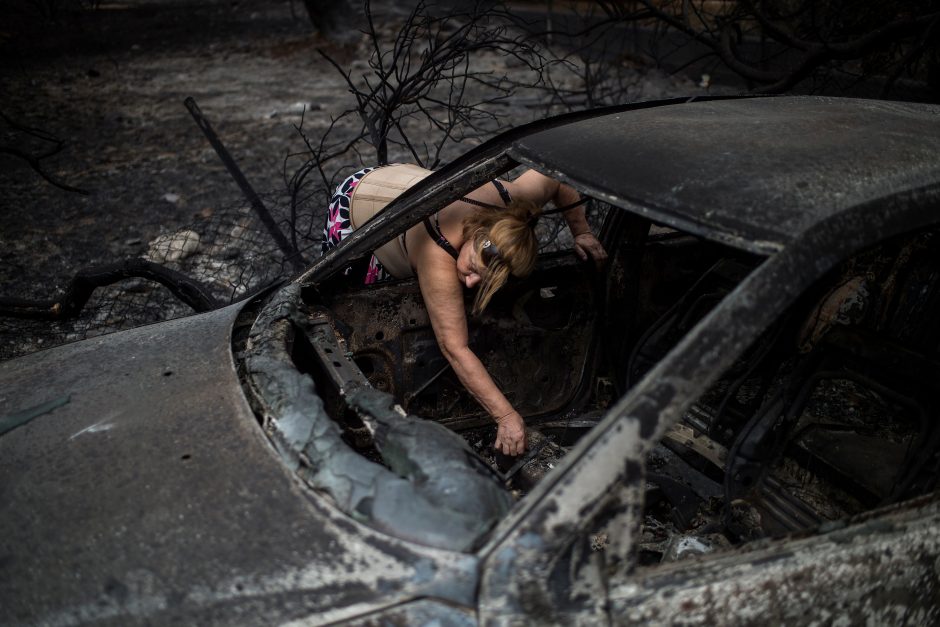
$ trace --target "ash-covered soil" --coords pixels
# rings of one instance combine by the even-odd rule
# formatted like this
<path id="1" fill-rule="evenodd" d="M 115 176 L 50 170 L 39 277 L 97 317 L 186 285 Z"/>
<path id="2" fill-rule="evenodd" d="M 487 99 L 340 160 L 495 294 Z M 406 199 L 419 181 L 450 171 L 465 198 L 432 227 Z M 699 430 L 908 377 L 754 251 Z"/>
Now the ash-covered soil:
<path id="1" fill-rule="evenodd" d="M 329 125 L 330 118 L 353 105 L 342 77 L 316 51 L 321 48 L 343 65 L 362 73 L 369 48 L 365 38 L 342 47 L 315 33 L 300 3 L 286 0 L 231 1 L 133 0 L 119 3 L 98 3 L 97 9 L 42 18 L 27 12 L 41 3 L 19 3 L 0 39 L 0 138 L 0 144 L 36 155 L 52 146 L 16 128 L 34 127 L 63 141 L 62 150 L 40 162 L 48 173 L 68 185 L 89 191 L 85 196 L 47 184 L 24 160 L 0 152 L 0 296 L 39 299 L 56 299 L 79 268 L 145 255 L 152 240 L 229 211 L 240 220 L 248 204 L 182 103 L 192 95 L 255 189 L 274 206 L 284 203 L 285 180 L 303 160 L 297 157 L 285 165 L 285 156 L 304 149 L 296 128 L 305 109 L 304 130 L 315 139 Z M 637 100 L 696 93 L 695 82 L 644 71 L 630 97 Z M 21 327 L 0 319 L 0 345 L 15 337 L 16 353 L 28 352 L 38 325 Z M 373 1 L 376 23 L 392 37 L 404 10 L 400 3 Z M 506 125 L 525 122 L 543 114 L 526 94 L 526 107 L 505 103 L 498 119 Z M 516 66 L 495 56 L 485 61 L 494 73 L 515 71 Z M 110 312 L 89 325 L 115 325 Z M 85 336 L 85 331 L 60 336 L 66 340 Z M 223 242 L 202 242 L 223 251 Z M 306 209 L 313 214 L 321 209 L 315 203 Z M 0 346 L 0 359 L 12 353 Z"/>
<path id="2" fill-rule="evenodd" d="M 314 34 L 301 8 L 294 18 L 289 2 L 162 2 L 110 4 L 49 26 L 55 33 L 7 45 L 0 70 L 0 111 L 18 124 L 41 129 L 65 141 L 62 151 L 41 163 L 62 182 L 91 192 L 86 196 L 61 190 L 43 181 L 25 161 L 5 155 L 0 158 L 0 282 L 5 296 L 52 297 L 79 267 L 142 254 L 153 237 L 242 201 L 241 194 L 182 103 L 187 96 L 193 96 L 255 188 L 262 193 L 283 189 L 282 166 L 287 152 L 300 150 L 296 129 L 304 103 L 308 106 L 307 128 L 315 126 L 344 95 L 339 77 L 328 71 L 314 49 L 329 44 Z M 49 146 L 7 126 L 4 141 L 37 151 Z"/>

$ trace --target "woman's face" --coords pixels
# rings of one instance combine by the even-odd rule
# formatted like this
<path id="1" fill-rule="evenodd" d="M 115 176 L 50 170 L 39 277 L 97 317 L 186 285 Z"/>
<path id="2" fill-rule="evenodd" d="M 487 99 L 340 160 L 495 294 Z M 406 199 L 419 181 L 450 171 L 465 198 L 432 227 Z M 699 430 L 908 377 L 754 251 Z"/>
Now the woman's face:
<path id="1" fill-rule="evenodd" d="M 462 245 L 457 258 L 456 267 L 458 278 L 467 288 L 472 288 L 480 283 L 485 269 L 479 259 L 472 241 L 467 241 Z"/>

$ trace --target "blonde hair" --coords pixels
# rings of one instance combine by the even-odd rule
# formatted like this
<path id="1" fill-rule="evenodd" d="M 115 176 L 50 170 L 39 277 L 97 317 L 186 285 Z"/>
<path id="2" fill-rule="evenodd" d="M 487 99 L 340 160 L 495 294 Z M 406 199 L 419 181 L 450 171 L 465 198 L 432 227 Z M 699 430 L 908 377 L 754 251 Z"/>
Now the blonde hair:
<path id="1" fill-rule="evenodd" d="M 498 256 L 490 261 L 483 276 L 473 304 L 472 314 L 476 315 L 483 311 L 493 296 L 507 281 L 510 274 L 521 279 L 528 276 L 534 268 L 538 249 L 538 242 L 534 232 L 534 222 L 542 210 L 530 201 L 518 199 L 511 202 L 507 208 L 485 207 L 477 210 L 463 222 L 463 242 L 471 242 L 478 257 L 481 261 L 485 241 L 489 240 L 499 252 Z"/>

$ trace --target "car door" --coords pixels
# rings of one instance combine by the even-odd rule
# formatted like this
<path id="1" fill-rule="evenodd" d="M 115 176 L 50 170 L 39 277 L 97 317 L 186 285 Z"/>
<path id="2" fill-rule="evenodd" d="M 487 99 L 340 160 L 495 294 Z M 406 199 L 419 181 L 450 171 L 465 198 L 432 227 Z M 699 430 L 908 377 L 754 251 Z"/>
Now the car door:
<path id="1" fill-rule="evenodd" d="M 576 401 L 591 376 L 592 341 L 598 310 L 598 294 L 603 285 L 596 271 L 567 249 L 541 254 L 535 272 L 524 280 L 511 279 L 479 317 L 468 317 L 469 344 L 516 409 L 526 417 L 556 415 Z M 372 286 L 348 286 L 331 294 L 328 304 L 356 362 L 375 388 L 392 393 L 407 412 L 432 419 L 455 429 L 489 424 L 490 419 L 464 388 L 439 350 L 416 280 L 405 279 Z M 473 293 L 468 291 L 465 295 L 468 313 Z"/>

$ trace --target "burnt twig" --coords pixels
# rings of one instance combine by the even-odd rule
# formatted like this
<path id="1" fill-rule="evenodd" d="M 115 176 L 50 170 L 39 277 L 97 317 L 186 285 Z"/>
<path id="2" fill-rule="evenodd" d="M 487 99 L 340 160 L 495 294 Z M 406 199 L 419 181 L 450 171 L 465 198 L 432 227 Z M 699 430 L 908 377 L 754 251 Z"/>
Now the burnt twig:
<path id="1" fill-rule="evenodd" d="M 25 150 L 9 145 L 0 145 L 0 153 L 8 154 L 27 162 L 32 169 L 45 180 L 54 186 L 67 191 L 85 195 L 90 193 L 86 190 L 72 186 L 62 181 L 45 170 L 41 163 L 42 160 L 60 152 L 64 146 L 64 142 L 50 133 L 44 130 L 25 126 L 14 121 L 1 111 L 0 116 L 7 125 L 14 130 L 25 134 L 29 137 L 52 144 L 48 149 L 38 154 L 32 154 Z"/>
<path id="2" fill-rule="evenodd" d="M 498 2 L 479 2 L 435 14 L 435 3 L 417 2 L 393 36 L 386 38 L 367 0 L 364 9 L 366 33 L 371 51 L 367 73 L 357 77 L 326 53 L 319 51 L 343 79 L 356 105 L 332 119 L 330 126 L 315 143 L 301 132 L 310 154 L 309 160 L 298 168 L 289 184 L 293 204 L 305 194 L 300 191 L 314 170 L 319 171 L 323 191 L 328 198 L 335 176 L 327 176 L 326 168 L 339 170 L 336 160 L 368 149 L 373 155 L 365 159 L 371 164 L 386 164 L 398 150 L 410 160 L 431 170 L 439 165 L 448 146 L 489 134 L 501 128 L 501 120 L 491 109 L 524 85 L 474 66 L 475 57 L 483 53 L 507 55 L 517 60 L 531 71 L 532 85 L 541 81 L 545 61 L 528 36 L 513 28 L 514 19 Z M 355 117 L 360 124 L 351 141 L 338 142 L 328 138 L 338 129 L 337 123 Z"/>

